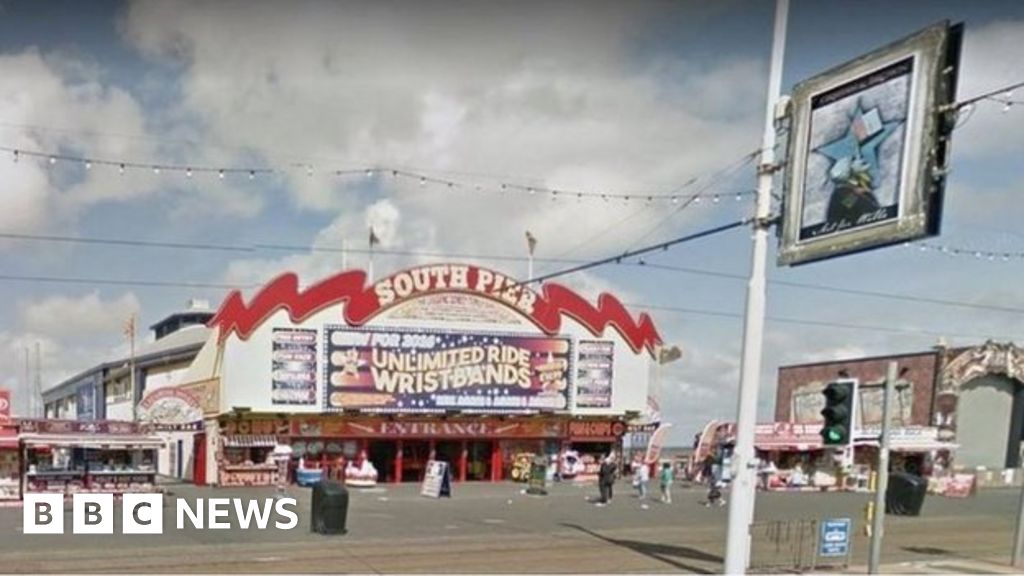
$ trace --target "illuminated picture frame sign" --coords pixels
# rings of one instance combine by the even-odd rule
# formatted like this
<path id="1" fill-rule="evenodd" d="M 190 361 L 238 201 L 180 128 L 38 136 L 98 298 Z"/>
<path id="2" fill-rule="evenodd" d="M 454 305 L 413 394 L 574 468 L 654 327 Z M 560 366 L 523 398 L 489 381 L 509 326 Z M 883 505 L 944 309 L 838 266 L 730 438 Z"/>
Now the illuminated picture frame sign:
<path id="1" fill-rule="evenodd" d="M 800 83 L 794 89 L 778 264 L 797 265 L 939 234 L 946 166 L 948 159 L 948 137 L 955 115 L 950 106 L 955 97 L 963 26 L 944 22 Z"/>

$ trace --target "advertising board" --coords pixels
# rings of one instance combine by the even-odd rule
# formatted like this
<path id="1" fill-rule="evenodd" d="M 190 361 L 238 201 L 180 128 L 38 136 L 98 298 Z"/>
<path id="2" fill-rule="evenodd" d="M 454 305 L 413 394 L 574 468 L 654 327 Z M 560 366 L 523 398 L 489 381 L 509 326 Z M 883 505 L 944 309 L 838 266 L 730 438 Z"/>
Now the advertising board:
<path id="1" fill-rule="evenodd" d="M 326 405 L 328 409 L 366 409 L 394 412 L 425 412 L 450 410 L 512 412 L 566 410 L 568 405 L 568 388 L 571 371 L 571 339 L 555 337 L 400 329 L 354 329 L 342 326 L 325 326 L 325 373 Z"/>

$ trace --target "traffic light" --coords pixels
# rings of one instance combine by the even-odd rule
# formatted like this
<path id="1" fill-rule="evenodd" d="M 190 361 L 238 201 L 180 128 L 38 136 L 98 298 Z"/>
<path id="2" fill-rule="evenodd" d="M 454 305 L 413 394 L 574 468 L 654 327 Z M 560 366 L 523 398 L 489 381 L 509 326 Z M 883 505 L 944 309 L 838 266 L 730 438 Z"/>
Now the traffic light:
<path id="1" fill-rule="evenodd" d="M 826 446 L 846 446 L 851 442 L 852 436 L 853 410 L 856 382 L 852 380 L 831 382 L 822 392 L 825 399 L 825 407 L 821 412 L 824 421 L 821 435 Z"/>

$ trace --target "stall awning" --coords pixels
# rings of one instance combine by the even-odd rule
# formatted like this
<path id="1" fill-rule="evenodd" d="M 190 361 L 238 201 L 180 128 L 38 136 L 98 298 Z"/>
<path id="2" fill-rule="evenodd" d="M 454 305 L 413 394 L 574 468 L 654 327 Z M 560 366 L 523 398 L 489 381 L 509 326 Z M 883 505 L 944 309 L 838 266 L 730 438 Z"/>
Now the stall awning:
<path id="1" fill-rule="evenodd" d="M 945 442 L 933 441 L 924 441 L 920 442 L 891 442 L 890 446 L 890 450 L 894 452 L 916 452 L 947 451 L 955 451 L 959 446 L 958 444 Z M 879 440 L 857 440 L 854 446 L 860 446 L 879 447 Z"/>
<path id="2" fill-rule="evenodd" d="M 265 447 L 273 447 L 277 445 L 277 437 L 273 435 L 233 435 L 225 437 L 224 445 L 227 447 L 240 448 Z"/>
<path id="3" fill-rule="evenodd" d="M 756 450 L 768 452 L 801 452 L 821 450 L 825 448 L 821 442 L 812 443 L 758 442 L 755 445 Z"/>
<path id="4" fill-rule="evenodd" d="M 107 449 L 156 449 L 165 447 L 165 440 L 157 436 L 135 435 L 130 436 L 97 434 L 83 435 L 35 434 L 21 434 L 20 439 L 28 446 L 56 446 Z"/>

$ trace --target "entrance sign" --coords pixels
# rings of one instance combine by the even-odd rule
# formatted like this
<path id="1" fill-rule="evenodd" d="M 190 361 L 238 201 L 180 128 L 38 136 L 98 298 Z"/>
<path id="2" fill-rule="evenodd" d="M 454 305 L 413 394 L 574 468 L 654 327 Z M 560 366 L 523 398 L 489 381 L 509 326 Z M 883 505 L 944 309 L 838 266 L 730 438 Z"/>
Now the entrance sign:
<path id="1" fill-rule="evenodd" d="M 447 462 L 431 460 L 427 464 L 426 472 L 421 487 L 421 496 L 434 498 L 445 497 L 451 497 L 451 473 L 450 468 Z"/>
<path id="2" fill-rule="evenodd" d="M 949 133 L 954 119 L 950 106 L 955 97 L 962 27 L 944 22 L 798 84 L 793 90 L 790 145 L 787 162 L 786 193 L 778 264 L 795 265 L 934 235 L 939 233 Z"/>
<path id="3" fill-rule="evenodd" d="M 828 519 L 823 521 L 821 525 L 820 531 L 818 556 L 829 557 L 848 556 L 850 547 L 851 521 L 848 517 L 840 519 Z"/>

